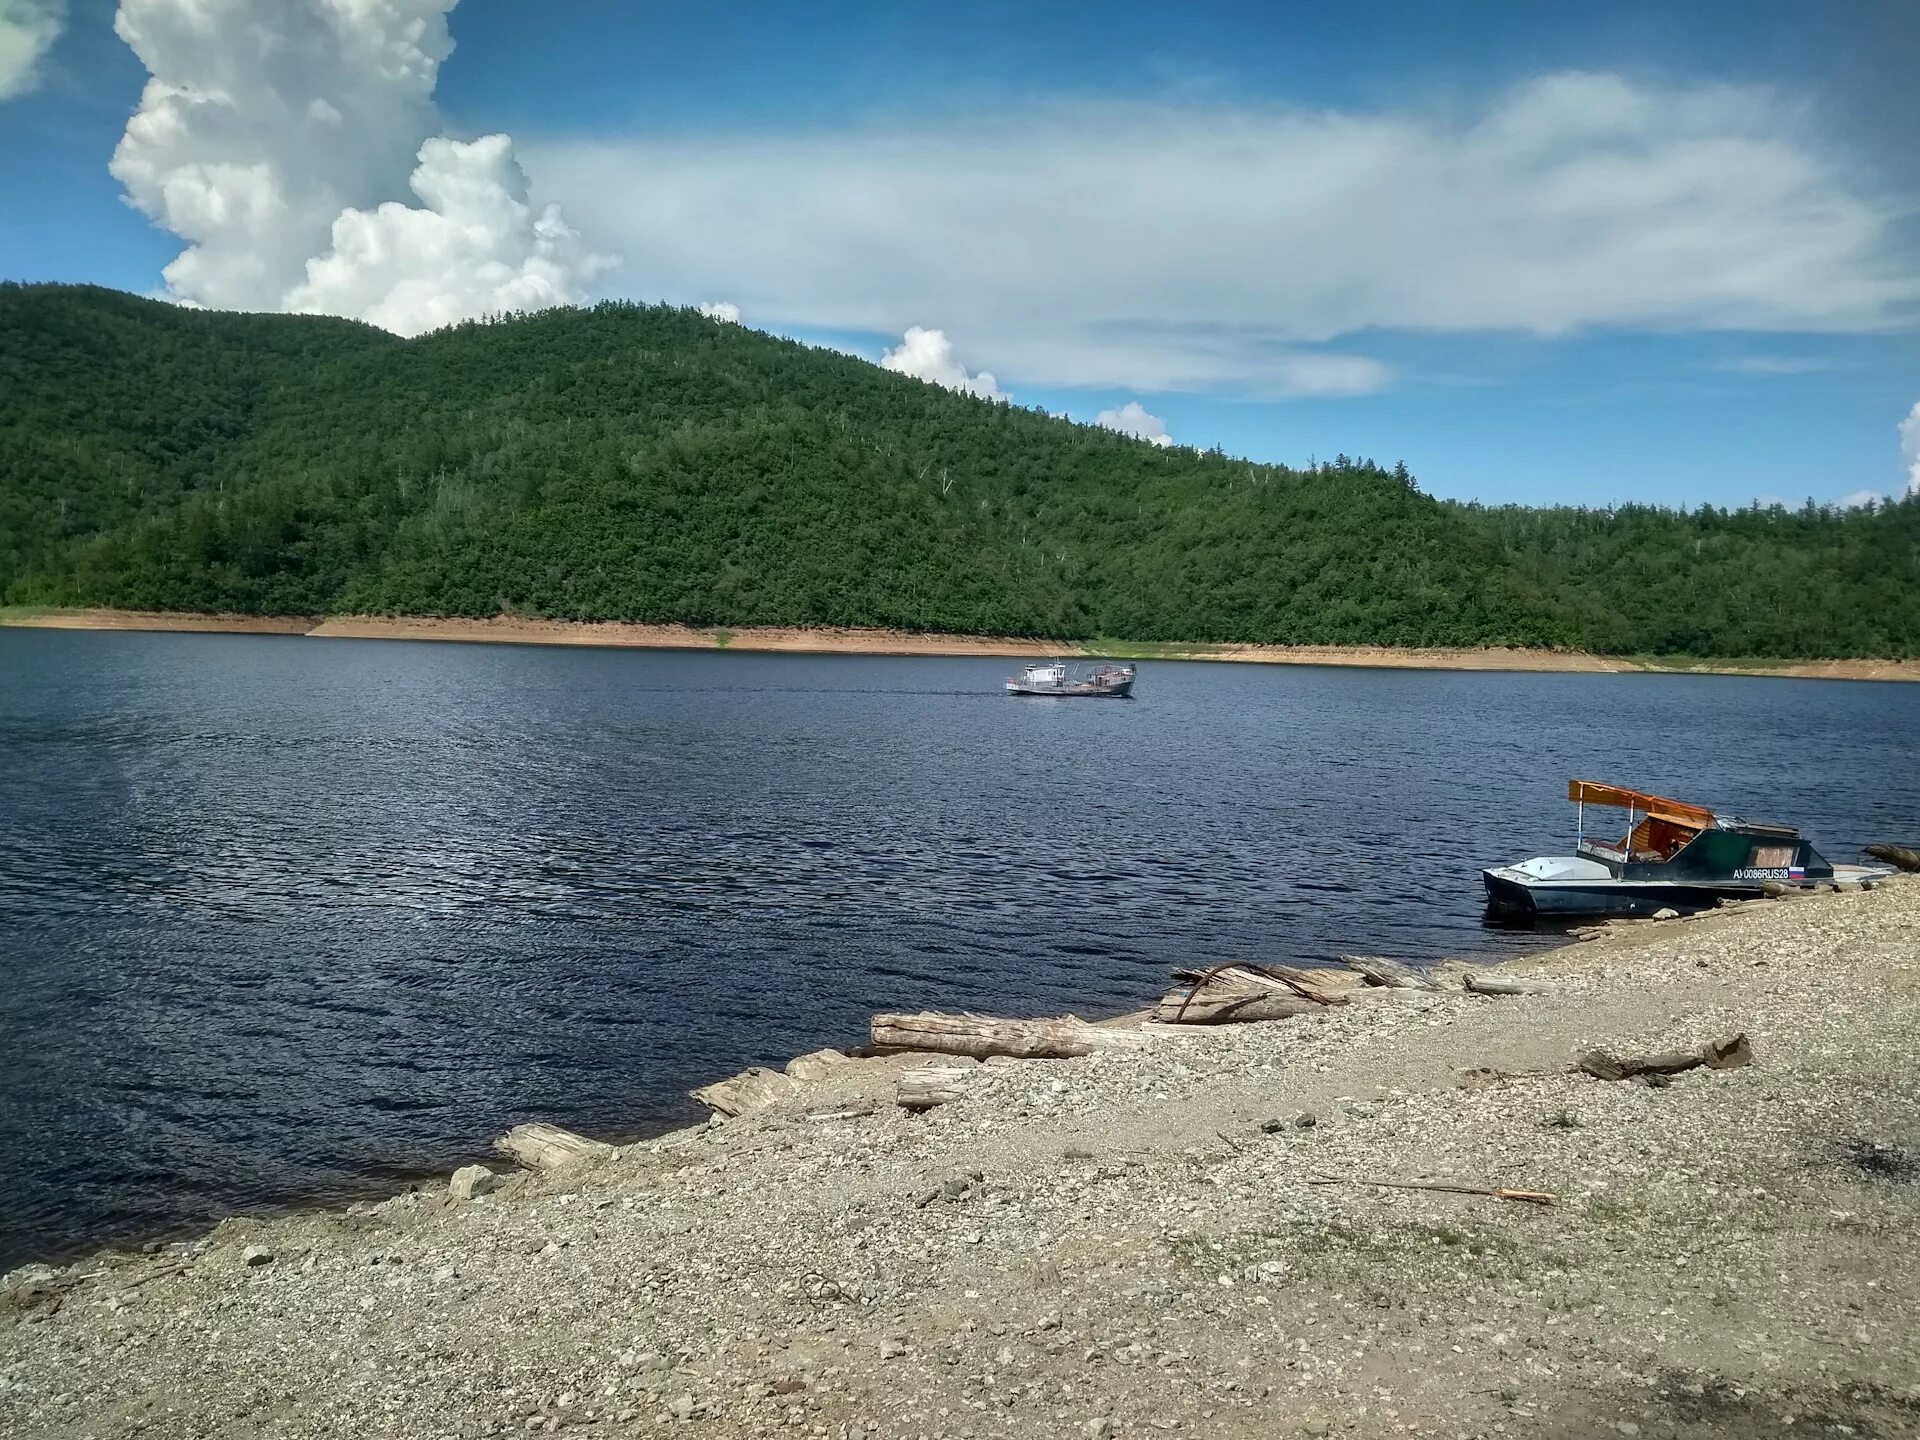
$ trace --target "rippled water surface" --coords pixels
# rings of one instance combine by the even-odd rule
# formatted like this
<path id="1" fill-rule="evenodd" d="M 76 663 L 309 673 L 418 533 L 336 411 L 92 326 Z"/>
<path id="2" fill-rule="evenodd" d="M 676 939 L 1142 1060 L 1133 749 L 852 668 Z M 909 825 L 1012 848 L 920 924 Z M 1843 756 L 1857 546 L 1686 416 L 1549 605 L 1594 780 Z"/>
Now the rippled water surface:
<path id="1" fill-rule="evenodd" d="M 1158 994 L 1170 965 L 1247 957 L 1316 962 L 1357 948 L 1419 959 L 1540 944 L 1542 937 L 1482 929 L 1478 869 L 1569 842 L 1568 776 L 1612 779 L 1809 827 L 1833 859 L 1872 839 L 1914 835 L 1920 810 L 1920 689 L 1895 685 L 1651 676 L 1533 675 L 1145 664 L 1136 702 L 1015 701 L 996 692 L 1008 661 L 648 652 L 287 638 L 0 631 L 0 1263 L 309 1197 L 392 1187 L 392 1176 L 451 1169 L 512 1123 L 535 1116 L 599 1133 L 643 1133 L 691 1116 L 686 1090 L 741 1067 L 859 1038 L 872 1010 L 936 1005 L 1028 1013 L 1129 1008 Z"/>

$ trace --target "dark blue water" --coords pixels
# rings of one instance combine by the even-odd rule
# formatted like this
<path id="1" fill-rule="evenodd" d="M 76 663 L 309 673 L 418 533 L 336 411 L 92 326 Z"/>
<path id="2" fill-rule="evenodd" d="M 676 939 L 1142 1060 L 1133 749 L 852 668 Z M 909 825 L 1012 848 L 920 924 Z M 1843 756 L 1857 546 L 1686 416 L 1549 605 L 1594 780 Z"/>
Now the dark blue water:
<path id="1" fill-rule="evenodd" d="M 514 1122 L 534 1116 L 601 1133 L 641 1133 L 694 1115 L 683 1092 L 745 1065 L 861 1038 L 873 1010 L 934 1005 L 1029 1013 L 1130 1008 L 1159 994 L 1170 967 L 1242 957 L 1314 962 L 1357 949 L 1419 959 L 1540 944 L 1539 937 L 1482 929 L 1478 867 L 1567 845 L 1569 775 L 1620 781 L 1810 828 L 1832 859 L 1920 829 L 1920 689 L 1896 685 L 1647 676 L 1512 675 L 1147 663 L 1135 703 L 1012 700 L 997 692 L 1007 661 L 659 653 L 258 637 L 0 631 L 0 1264 L 312 1196 L 391 1187 L 391 1176 L 452 1168 Z"/>

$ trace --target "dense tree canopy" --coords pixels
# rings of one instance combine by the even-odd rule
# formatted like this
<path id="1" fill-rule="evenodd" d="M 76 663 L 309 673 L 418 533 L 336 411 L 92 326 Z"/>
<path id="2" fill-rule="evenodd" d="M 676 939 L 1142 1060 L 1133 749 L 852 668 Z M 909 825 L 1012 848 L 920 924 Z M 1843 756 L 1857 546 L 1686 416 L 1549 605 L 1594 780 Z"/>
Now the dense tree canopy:
<path id="1" fill-rule="evenodd" d="M 0 597 L 11 603 L 291 614 L 362 612 L 750 624 L 868 625 L 1070 638 L 1408 645 L 1533 644 L 1611 652 L 1776 656 L 1909 656 L 1920 652 L 1920 501 L 1855 511 L 1482 508 L 1424 497 L 1405 472 L 1345 458 L 1300 470 L 1148 445 L 1104 430 L 942 390 L 853 359 L 670 308 L 613 304 L 461 326 L 409 341 L 339 319 L 195 312 L 92 287 L 0 286 Z"/>

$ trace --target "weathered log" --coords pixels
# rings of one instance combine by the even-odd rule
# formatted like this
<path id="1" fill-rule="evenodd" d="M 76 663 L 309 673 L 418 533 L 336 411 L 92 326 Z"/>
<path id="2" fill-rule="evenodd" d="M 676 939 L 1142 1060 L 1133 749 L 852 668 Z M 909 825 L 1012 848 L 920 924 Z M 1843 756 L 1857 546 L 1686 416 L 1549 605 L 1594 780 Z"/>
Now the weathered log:
<path id="1" fill-rule="evenodd" d="M 1726 1041 L 1710 1043 L 1701 1050 L 1665 1052 L 1647 1056 L 1615 1057 L 1602 1050 L 1589 1051 L 1576 1056 L 1575 1069 L 1598 1078 L 1610 1081 L 1646 1077 L 1653 1083 L 1675 1074 L 1701 1067 L 1720 1069 L 1738 1068 L 1753 1063 L 1752 1045 L 1742 1031 Z"/>
<path id="2" fill-rule="evenodd" d="M 1195 997 L 1190 990 L 1171 991 L 1154 1010 L 1154 1020 L 1167 1024 L 1206 1025 L 1268 1021 L 1318 1013 L 1328 1008 L 1325 1004 L 1287 991 L 1211 994 L 1205 990 Z"/>
<path id="3" fill-rule="evenodd" d="M 1808 893 L 1810 888 L 1803 883 L 1795 883 L 1773 880 L 1761 882 L 1761 888 L 1763 895 L 1769 898 L 1787 898 Z"/>
<path id="4" fill-rule="evenodd" d="M 734 1117 L 756 1111 L 792 1098 L 800 1089 L 799 1084 L 787 1075 L 762 1067 L 751 1067 L 736 1075 L 690 1092 L 693 1098 L 723 1116 Z"/>
<path id="5" fill-rule="evenodd" d="M 582 1160 L 608 1158 L 615 1153 L 614 1146 L 587 1138 L 555 1126 L 537 1123 L 517 1125 L 493 1143 L 495 1149 L 531 1169 L 546 1171 Z"/>
<path id="6" fill-rule="evenodd" d="M 1441 988 L 1432 978 L 1401 963 L 1384 957 L 1348 955 L 1341 957 L 1341 963 L 1360 974 L 1368 985 L 1392 988 L 1423 990 L 1437 990 Z"/>
<path id="7" fill-rule="evenodd" d="M 796 1081 L 809 1082 L 826 1078 L 841 1067 L 851 1063 L 850 1057 L 835 1049 L 827 1048 L 801 1055 L 789 1061 L 785 1068 L 786 1075 Z"/>
<path id="8" fill-rule="evenodd" d="M 1282 988 L 1325 1005 L 1344 1004 L 1348 998 L 1345 989 L 1330 983 L 1331 972 L 1306 970 L 1282 965 L 1259 965 L 1236 963 L 1204 971 L 1182 969 L 1172 972 L 1175 982 L 1198 987 L 1202 994 L 1227 993 L 1265 994 Z"/>
<path id="9" fill-rule="evenodd" d="M 979 1066 L 978 1060 L 967 1056 L 953 1056 L 910 1068 L 900 1074 L 896 1091 L 896 1101 L 901 1107 L 914 1111 L 921 1111 L 964 1098 Z"/>
<path id="10" fill-rule="evenodd" d="M 913 1014 L 883 1014 L 872 1017 L 871 1040 L 877 1052 L 926 1051 L 984 1058 L 992 1055 L 1019 1058 L 1068 1058 L 1090 1054 L 1097 1050 L 1131 1048 L 1149 1043 L 1149 1037 L 1139 1030 L 1097 1027 L 1070 1015 L 1051 1019 L 1003 1019 L 979 1015 L 924 1012 Z"/>
<path id="11" fill-rule="evenodd" d="M 1315 1185 L 1348 1184 L 1372 1187 L 1454 1193 L 1543 1205 L 1556 1204 L 1558 1197 L 1555 1193 L 1497 1187 L 1482 1187 L 1435 1181 L 1400 1181 L 1359 1177 L 1316 1176 L 1307 1178 L 1306 1183 Z"/>
<path id="12" fill-rule="evenodd" d="M 1871 844 L 1864 847 L 1867 854 L 1891 864 L 1902 871 L 1920 873 L 1920 849 L 1890 844 Z"/>
<path id="13" fill-rule="evenodd" d="M 1551 993 L 1552 987 L 1544 983 L 1491 974 L 1473 969 L 1464 975 L 1464 986 L 1470 992 L 1493 996 L 1518 996 Z"/>

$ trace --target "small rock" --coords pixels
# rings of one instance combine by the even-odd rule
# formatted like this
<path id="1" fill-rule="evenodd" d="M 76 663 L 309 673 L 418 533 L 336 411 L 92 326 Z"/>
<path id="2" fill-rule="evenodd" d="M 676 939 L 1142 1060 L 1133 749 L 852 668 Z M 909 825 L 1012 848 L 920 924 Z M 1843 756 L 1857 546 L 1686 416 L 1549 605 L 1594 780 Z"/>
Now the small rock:
<path id="1" fill-rule="evenodd" d="M 904 1357 L 908 1352 L 908 1348 L 904 1341 L 896 1337 L 888 1337 L 881 1340 L 879 1348 L 879 1355 L 882 1360 Z"/>
<path id="2" fill-rule="evenodd" d="M 1670 907 L 1664 907 L 1654 912 L 1651 918 L 1655 920 L 1670 920 L 1679 918 L 1679 911 Z"/>
<path id="3" fill-rule="evenodd" d="M 1303 1110 L 1293 1117 L 1292 1123 L 1295 1128 L 1305 1129 L 1315 1127 L 1318 1123 L 1318 1116 L 1312 1110 Z"/>
<path id="4" fill-rule="evenodd" d="M 249 1267 L 260 1267 L 273 1263 L 275 1255 L 268 1247 L 256 1245 L 247 1246 L 243 1253 L 243 1263 Z"/>
<path id="5" fill-rule="evenodd" d="M 1106 1417 L 1096 1417 L 1085 1422 L 1081 1427 L 1081 1433 L 1091 1440 L 1101 1440 L 1113 1433 L 1113 1421 Z"/>
<path id="6" fill-rule="evenodd" d="M 450 1180 L 448 1190 L 449 1198 L 465 1201 L 494 1190 L 501 1182 L 501 1177 L 484 1165 L 472 1164 L 456 1170 Z"/>
<path id="7" fill-rule="evenodd" d="M 699 1407 L 692 1394 L 683 1392 L 670 1402 L 668 1408 L 673 1417 L 681 1422 L 691 1420 Z"/>

